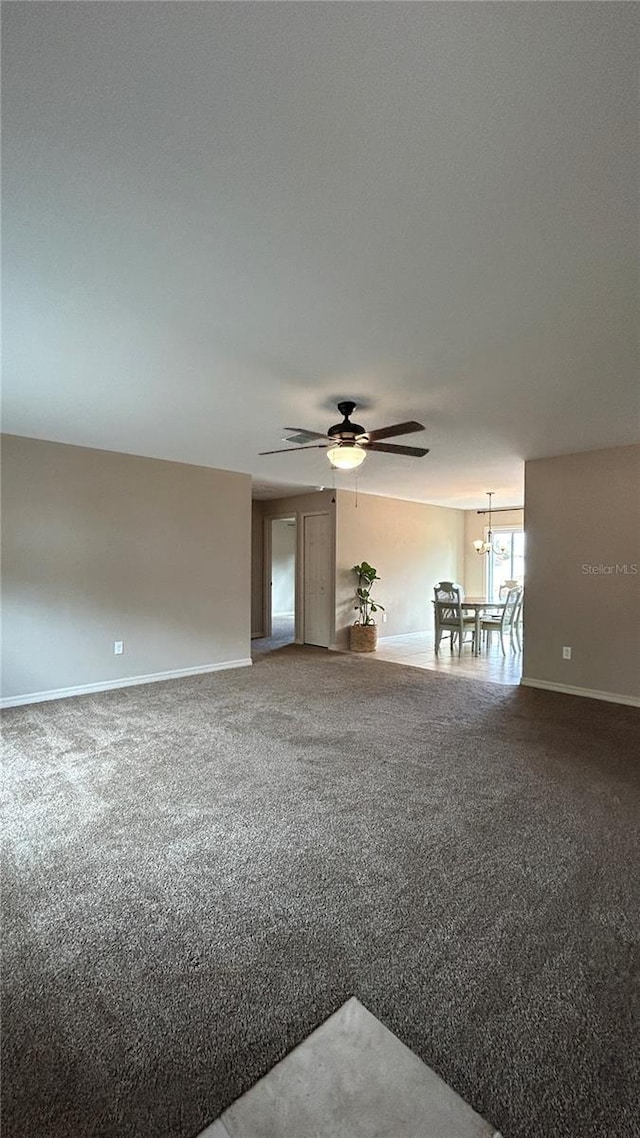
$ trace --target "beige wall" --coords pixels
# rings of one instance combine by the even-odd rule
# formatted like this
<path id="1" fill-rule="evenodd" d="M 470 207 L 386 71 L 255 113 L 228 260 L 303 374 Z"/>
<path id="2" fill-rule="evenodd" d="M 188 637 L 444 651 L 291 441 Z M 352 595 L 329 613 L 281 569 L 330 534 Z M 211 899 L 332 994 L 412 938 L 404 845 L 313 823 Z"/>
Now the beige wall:
<path id="1" fill-rule="evenodd" d="M 354 493 L 337 490 L 336 551 L 336 647 L 347 647 L 348 629 L 354 620 L 353 593 L 356 582 L 351 567 L 365 559 L 376 568 L 381 580 L 375 584 L 373 594 L 386 608 L 387 622 L 379 625 L 379 636 L 389 636 L 431 629 L 433 622 L 431 604 L 433 585 L 441 579 L 460 579 L 464 561 L 464 511 L 369 495 L 359 494 L 356 507 Z"/>
<path id="2" fill-rule="evenodd" d="M 525 679 L 640 699 L 640 652 L 638 632 L 640 625 L 640 446 L 629 446 L 527 462 L 525 470 L 527 553 L 525 593 L 525 644 L 523 674 Z M 562 646 L 572 647 L 572 660 L 562 660 Z"/>
<path id="3" fill-rule="evenodd" d="M 250 477 L 240 474 L 5 435 L 2 450 L 3 480 L 3 697 L 8 698 L 165 672 L 245 660 L 249 657 L 250 569 Z M 124 654 L 115 657 L 112 643 L 124 640 Z"/>
<path id="4" fill-rule="evenodd" d="M 305 513 L 328 511 L 332 517 L 332 525 L 335 525 L 335 494 L 331 489 L 294 496 L 253 502 L 252 531 L 252 609 L 251 620 L 252 636 L 261 636 L 265 635 L 264 622 L 264 571 L 263 566 L 264 518 L 287 517 L 294 518 L 296 523 L 297 549 L 297 574 L 296 586 L 298 596 L 302 585 L 300 578 L 300 568 L 302 564 L 302 554 L 303 530 L 302 519 Z M 296 608 L 296 637 L 301 640 L 300 604 Z"/>
<path id="5" fill-rule="evenodd" d="M 472 543 L 477 539 L 485 541 L 488 515 L 479 514 L 474 510 L 465 512 L 464 567 L 462 581 L 466 594 L 471 597 L 484 597 L 487 591 L 487 556 L 476 554 Z M 511 510 L 492 515 L 494 528 L 499 527 L 523 528 L 523 510 Z"/>

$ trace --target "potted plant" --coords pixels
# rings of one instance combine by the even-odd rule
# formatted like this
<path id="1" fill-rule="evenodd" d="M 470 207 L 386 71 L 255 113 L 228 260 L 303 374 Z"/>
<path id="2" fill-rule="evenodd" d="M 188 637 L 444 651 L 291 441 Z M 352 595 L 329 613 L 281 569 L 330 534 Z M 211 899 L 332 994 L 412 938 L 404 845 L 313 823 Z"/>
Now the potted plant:
<path id="1" fill-rule="evenodd" d="M 350 628 L 350 649 L 355 652 L 370 652 L 375 651 L 377 644 L 377 627 L 373 615 L 379 610 L 384 611 L 384 607 L 378 603 L 374 603 L 371 597 L 371 589 L 374 581 L 379 580 L 376 569 L 364 560 L 362 563 L 353 567 L 353 571 L 357 577 L 358 583 L 355 591 L 356 603 L 354 607 L 359 616 Z"/>

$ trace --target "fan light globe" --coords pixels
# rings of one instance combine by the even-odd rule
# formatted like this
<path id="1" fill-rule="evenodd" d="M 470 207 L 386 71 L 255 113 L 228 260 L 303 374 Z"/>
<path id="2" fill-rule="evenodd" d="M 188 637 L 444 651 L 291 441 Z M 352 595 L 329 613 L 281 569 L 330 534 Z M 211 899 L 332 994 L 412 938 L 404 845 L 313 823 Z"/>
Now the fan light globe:
<path id="1" fill-rule="evenodd" d="M 327 450 L 327 456 L 332 466 L 338 469 L 345 470 L 349 470 L 354 469 L 360 466 L 366 457 L 366 453 L 364 449 L 355 445 L 338 445 Z"/>

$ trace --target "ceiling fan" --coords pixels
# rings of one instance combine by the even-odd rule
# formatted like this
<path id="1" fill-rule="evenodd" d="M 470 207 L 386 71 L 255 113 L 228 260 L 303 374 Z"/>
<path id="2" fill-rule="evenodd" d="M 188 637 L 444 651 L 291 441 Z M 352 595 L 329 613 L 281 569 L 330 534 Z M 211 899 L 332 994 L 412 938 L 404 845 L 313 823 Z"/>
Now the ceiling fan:
<path id="1" fill-rule="evenodd" d="M 351 421 L 350 417 L 357 407 L 353 401 L 344 401 L 337 404 L 338 411 L 343 415 L 343 421 L 333 426 L 324 434 L 300 428 L 284 428 L 293 433 L 286 441 L 300 445 L 260 453 L 265 455 L 310 449 L 326 449 L 330 463 L 336 468 L 345 470 L 358 468 L 364 460 L 368 451 L 375 451 L 421 458 L 429 453 L 428 449 L 379 442 L 381 440 L 424 430 L 424 426 L 414 420 L 367 432 L 364 427 Z M 311 440 L 325 440 L 322 442 L 315 442 Z"/>

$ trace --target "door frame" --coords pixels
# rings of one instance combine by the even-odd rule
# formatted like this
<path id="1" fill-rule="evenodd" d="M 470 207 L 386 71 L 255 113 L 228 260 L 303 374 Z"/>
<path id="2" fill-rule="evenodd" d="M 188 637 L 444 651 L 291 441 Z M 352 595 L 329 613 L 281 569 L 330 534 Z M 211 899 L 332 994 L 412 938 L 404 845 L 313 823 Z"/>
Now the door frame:
<path id="1" fill-rule="evenodd" d="M 336 536 L 335 511 L 327 504 L 323 508 L 302 510 L 291 509 L 273 514 L 268 514 L 263 517 L 263 575 L 262 579 L 263 637 L 269 637 L 272 633 L 272 593 L 271 580 L 272 554 L 271 525 L 272 521 L 294 518 L 296 523 L 296 539 L 294 643 L 304 644 L 304 524 L 306 516 L 327 515 L 330 521 L 330 541 L 329 545 L 330 571 L 329 601 L 330 605 L 330 648 L 335 648 L 336 602 Z"/>
<path id="2" fill-rule="evenodd" d="M 298 616 L 300 601 L 300 597 L 298 576 L 300 553 L 300 543 L 299 538 L 300 520 L 297 511 L 287 511 L 282 513 L 265 516 L 263 520 L 263 637 L 269 637 L 272 633 L 272 522 L 280 520 L 293 520 L 296 526 L 294 588 L 294 602 L 295 642 L 298 643 Z"/>

